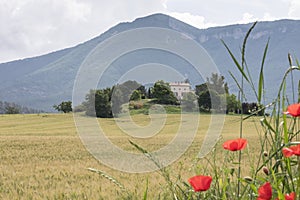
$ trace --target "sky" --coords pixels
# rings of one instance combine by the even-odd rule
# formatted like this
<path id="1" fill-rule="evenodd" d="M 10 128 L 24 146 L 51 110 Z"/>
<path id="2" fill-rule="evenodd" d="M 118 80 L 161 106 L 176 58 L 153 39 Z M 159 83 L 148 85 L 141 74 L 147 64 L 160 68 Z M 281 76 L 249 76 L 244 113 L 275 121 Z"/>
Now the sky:
<path id="1" fill-rule="evenodd" d="M 240 24 L 256 21 L 271 21 L 281 19 L 300 19 L 300 0 L 294 0 L 201 0 L 98 0 L 0 0 L 0 63 L 41 55 L 58 50 L 73 46 L 86 41 L 95 37 L 121 22 L 130 22 L 137 18 L 149 15 L 155 13 L 164 13 L 190 24 L 198 28 L 205 28 L 239 23 Z"/>

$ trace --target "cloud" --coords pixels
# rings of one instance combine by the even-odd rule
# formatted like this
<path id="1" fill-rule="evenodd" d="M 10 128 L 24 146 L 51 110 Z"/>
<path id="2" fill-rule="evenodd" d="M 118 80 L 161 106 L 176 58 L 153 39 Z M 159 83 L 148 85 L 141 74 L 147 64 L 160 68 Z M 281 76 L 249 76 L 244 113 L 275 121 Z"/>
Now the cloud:
<path id="1" fill-rule="evenodd" d="M 25 57 L 29 55 L 34 55 L 47 52 L 61 47 L 64 45 L 69 45 L 76 40 L 76 34 L 75 30 L 76 24 L 85 23 L 90 15 L 91 9 L 89 5 L 83 3 L 70 0 L 52 1 L 36 1 L 32 0 L 14 1 L 4 1 L 0 2 L 0 22 L 2 25 L 0 28 L 1 43 L 0 48 L 1 55 L 0 56 L 0 60 L 9 60 L 18 57 Z"/>
<path id="2" fill-rule="evenodd" d="M 242 20 L 238 21 L 237 23 L 241 24 L 245 24 L 246 23 L 258 21 L 258 18 L 254 17 L 254 15 L 247 12 L 243 14 Z"/>
<path id="3" fill-rule="evenodd" d="M 132 21 L 136 18 L 159 12 L 168 14 L 180 20 L 190 24 L 198 28 L 205 28 L 213 26 L 226 25 L 236 23 L 247 23 L 259 20 L 272 20 L 282 18 L 300 18 L 300 2 L 297 0 L 277 0 L 275 4 L 273 0 L 267 0 L 263 1 L 259 0 L 248 1 L 232 0 L 225 1 L 217 0 L 201 0 L 197 1 L 193 0 L 112 0 L 44 0 L 40 1 L 34 0 L 0 0 L 0 63 L 6 61 L 39 55 L 72 46 L 97 36 L 113 26 L 121 22 Z"/>
<path id="4" fill-rule="evenodd" d="M 263 16 L 259 18 L 260 17 L 255 17 L 254 14 L 251 14 L 247 12 L 243 14 L 242 20 L 237 21 L 238 24 L 244 24 L 251 23 L 257 21 L 273 21 L 279 19 L 281 19 L 276 17 L 275 17 L 271 15 L 271 14 L 267 12 L 263 14 Z"/>
<path id="5" fill-rule="evenodd" d="M 280 19 L 280 18 L 272 16 L 271 14 L 267 12 L 267 14 L 266 12 L 261 20 L 262 21 L 272 21 Z"/>
<path id="6" fill-rule="evenodd" d="M 153 1 L 145 0 L 112 0 L 108 1 L 104 0 L 61 0 L 57 1 L 49 0 L 38 1 L 34 0 L 1 0 L 0 3 L 0 63 L 11 60 L 39 55 L 72 46 L 85 41 L 99 35 L 118 23 L 126 21 L 131 21 L 138 17 L 145 16 L 157 12 L 163 12 L 165 9 L 164 4 L 166 0 Z"/>
<path id="7" fill-rule="evenodd" d="M 201 29 L 210 27 L 216 25 L 216 24 L 206 22 L 204 17 L 202 16 L 197 15 L 193 15 L 190 13 L 184 12 L 186 13 L 171 12 L 167 12 L 165 13 L 175 18 L 180 20 L 193 26 Z"/>
<path id="8" fill-rule="evenodd" d="M 291 18 L 298 18 L 299 20 L 300 16 L 300 1 L 298 0 L 291 0 L 289 5 L 289 9 L 288 16 Z"/>

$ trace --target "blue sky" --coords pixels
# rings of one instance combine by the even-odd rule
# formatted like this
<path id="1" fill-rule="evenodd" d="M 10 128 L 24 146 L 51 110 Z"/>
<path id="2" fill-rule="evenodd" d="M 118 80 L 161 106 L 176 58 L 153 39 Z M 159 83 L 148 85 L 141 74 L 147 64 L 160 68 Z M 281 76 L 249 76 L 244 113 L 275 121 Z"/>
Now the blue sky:
<path id="1" fill-rule="evenodd" d="M 108 0 L 5 0 L 0 0 L 0 63 L 18 59 L 40 55 L 75 45 L 88 40 L 99 35 L 111 27 L 121 22 L 132 21 L 136 18 L 159 12 L 167 14 L 200 28 L 240 23 L 247 23 L 255 21 L 270 21 L 280 19 L 300 19 L 300 0 L 294 0 L 216 0 Z"/>

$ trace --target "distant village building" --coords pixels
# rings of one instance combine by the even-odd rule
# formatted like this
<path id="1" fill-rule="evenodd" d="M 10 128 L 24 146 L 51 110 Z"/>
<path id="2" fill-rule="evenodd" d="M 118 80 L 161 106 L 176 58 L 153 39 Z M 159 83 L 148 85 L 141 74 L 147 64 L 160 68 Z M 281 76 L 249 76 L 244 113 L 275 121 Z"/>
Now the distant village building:
<path id="1" fill-rule="evenodd" d="M 169 83 L 171 90 L 174 94 L 175 96 L 178 100 L 182 100 L 183 98 L 185 93 L 193 92 L 193 90 L 191 88 L 191 84 L 187 82 L 171 82 L 173 83 Z"/>

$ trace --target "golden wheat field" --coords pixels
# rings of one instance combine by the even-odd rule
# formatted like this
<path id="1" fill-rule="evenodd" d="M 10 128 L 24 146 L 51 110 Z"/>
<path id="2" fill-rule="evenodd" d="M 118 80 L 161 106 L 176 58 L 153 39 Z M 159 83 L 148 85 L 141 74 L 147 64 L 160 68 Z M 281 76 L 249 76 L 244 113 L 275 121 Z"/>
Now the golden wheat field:
<path id="1" fill-rule="evenodd" d="M 112 169 L 102 164 L 87 151 L 77 134 L 72 114 L 32 114 L 20 115 L 0 115 L 0 199 L 123 199 L 125 191 L 107 178 L 87 170 L 87 168 L 93 168 L 101 170 L 121 183 L 132 195 L 132 199 L 142 199 L 148 181 L 148 199 L 163 199 L 166 192 L 166 183 L 158 172 L 144 173 L 127 173 Z M 115 119 L 98 119 L 99 123 L 113 144 L 127 151 L 135 151 L 135 148 L 127 140 L 131 140 L 150 151 L 160 149 L 171 141 L 180 123 L 181 118 L 179 114 L 168 114 L 165 124 L 158 134 L 148 138 L 134 138 L 124 133 L 116 124 Z M 206 160 L 195 161 L 205 134 L 209 126 L 211 119 L 211 115 L 201 115 L 197 132 L 192 144 L 182 156 L 167 168 L 174 180 L 180 176 L 180 180 L 186 180 L 191 176 L 195 175 L 195 168 L 199 169 L 206 164 Z M 255 152 L 259 147 L 258 136 L 260 132 L 259 117 L 253 117 L 243 123 L 243 137 L 247 138 L 249 143 L 246 153 L 248 159 L 255 159 Z M 227 115 L 225 120 L 220 141 L 216 148 L 221 148 L 222 141 L 226 139 L 234 139 L 239 137 L 240 116 Z M 148 115 L 134 115 L 131 119 L 140 126 L 146 125 L 150 120 Z M 247 176 L 248 165 L 244 162 L 243 173 Z M 209 159 L 210 154 L 205 158 Z M 122 120 L 121 116 L 118 120 Z"/>

